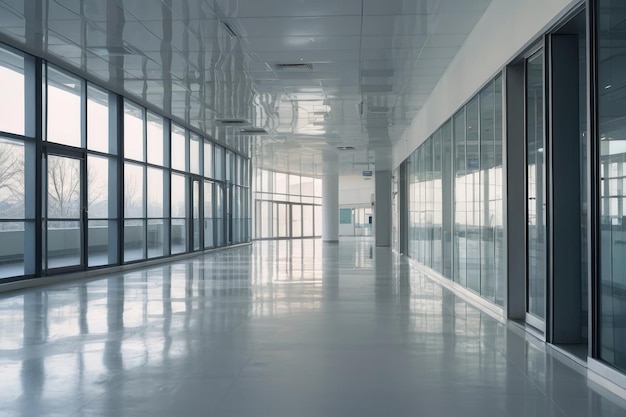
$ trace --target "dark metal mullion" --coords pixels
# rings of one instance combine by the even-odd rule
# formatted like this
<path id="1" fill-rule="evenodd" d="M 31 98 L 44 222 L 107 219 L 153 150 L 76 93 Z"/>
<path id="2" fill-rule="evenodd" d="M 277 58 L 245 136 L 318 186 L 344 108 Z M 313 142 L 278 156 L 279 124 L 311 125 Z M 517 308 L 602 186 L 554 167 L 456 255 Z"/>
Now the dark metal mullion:
<path id="1" fill-rule="evenodd" d="M 599 57 L 598 34 L 598 0 L 587 0 L 586 6 L 587 66 L 587 89 L 588 99 L 587 116 L 588 120 L 587 159 L 587 202 L 588 206 L 587 219 L 587 233 L 588 245 L 587 249 L 588 263 L 588 342 L 589 356 L 593 358 L 600 358 L 600 290 L 599 286 L 601 281 L 599 260 L 600 256 L 599 222 L 600 208 L 599 182 L 600 178 L 600 156 L 598 142 L 599 134 L 598 111 L 598 61 Z"/>
<path id="2" fill-rule="evenodd" d="M 528 162 L 528 112 L 528 57 L 524 61 L 524 71 L 523 102 L 523 125 L 524 153 L 523 155 L 524 171 L 523 177 L 524 181 L 524 211 L 525 217 L 524 236 L 525 258 L 524 264 L 525 266 L 524 278 L 525 282 L 524 287 L 525 291 L 524 298 L 524 316 L 527 316 L 529 309 L 529 234 L 528 230 L 529 220 L 529 205 Z"/>
<path id="3" fill-rule="evenodd" d="M 117 223 L 118 233 L 117 250 L 118 264 L 120 265 L 124 264 L 124 197 L 124 137 L 124 99 L 121 95 L 116 95 L 116 105 L 114 110 L 116 114 L 116 119 L 117 161 L 117 219 L 119 220 Z"/>
<path id="4" fill-rule="evenodd" d="M 81 140 L 82 156 L 80 164 L 80 170 L 81 174 L 80 181 L 80 193 L 81 205 L 80 210 L 81 244 L 81 252 L 80 256 L 81 268 L 83 270 L 87 269 L 88 235 L 88 169 L 86 147 L 87 149 L 87 122 L 87 98 L 88 88 L 86 80 L 81 79 L 82 88 L 81 101 Z"/>
<path id="5" fill-rule="evenodd" d="M 554 197 L 554 179 L 552 176 L 553 159 L 552 158 L 553 136 L 551 131 L 553 94 L 553 85 L 552 81 L 553 71 L 552 59 L 553 39 L 551 34 L 544 35 L 544 55 L 543 59 L 544 75 L 544 91 L 543 109 L 544 123 L 543 129 L 544 139 L 544 158 L 545 170 L 544 179 L 545 207 L 544 212 L 546 216 L 546 236 L 545 240 L 546 260 L 546 276 L 544 304 L 545 325 L 544 334 L 546 341 L 553 342 L 554 327 L 553 312 L 555 302 L 554 298 L 554 244 L 553 240 L 554 232 L 554 216 L 552 200 Z"/>
<path id="6" fill-rule="evenodd" d="M 142 136 L 143 158 L 141 165 L 143 169 L 143 201 L 142 216 L 144 240 L 143 256 L 144 261 L 148 259 L 148 230 L 147 207 L 147 196 L 148 190 L 147 177 L 148 179 L 147 170 L 147 117 L 148 111 L 144 108 L 142 108 Z"/>
<path id="7" fill-rule="evenodd" d="M 45 226 L 43 217 L 44 213 L 43 208 L 46 198 L 44 194 L 43 155 L 43 146 L 44 100 L 46 100 L 44 93 L 44 81 L 43 60 L 40 58 L 34 58 L 34 80 L 30 80 L 35 83 L 34 93 L 35 129 L 35 164 L 34 168 L 35 174 L 35 227 L 35 259 L 36 263 L 35 270 L 35 276 L 43 276 L 44 267 L 43 248 L 47 246 L 47 232 L 44 239 L 43 227 Z M 47 256 L 45 260 L 47 270 Z"/>

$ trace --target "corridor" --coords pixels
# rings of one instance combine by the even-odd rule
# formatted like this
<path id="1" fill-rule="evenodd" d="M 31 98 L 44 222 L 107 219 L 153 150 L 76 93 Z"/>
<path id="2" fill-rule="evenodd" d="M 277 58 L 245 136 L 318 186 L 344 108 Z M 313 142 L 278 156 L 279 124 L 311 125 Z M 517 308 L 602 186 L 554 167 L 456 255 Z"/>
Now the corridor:
<path id="1" fill-rule="evenodd" d="M 385 248 L 374 248 L 371 238 L 343 239 L 339 245 L 327 245 L 313 239 L 256 242 L 250 246 L 211 253 L 184 260 L 61 285 L 10 293 L 0 297 L 0 416 L 150 416 L 271 417 L 426 416 L 624 416 L 626 402 L 587 379 L 585 371 L 512 324 L 505 325 L 454 295 L 419 269 Z"/>

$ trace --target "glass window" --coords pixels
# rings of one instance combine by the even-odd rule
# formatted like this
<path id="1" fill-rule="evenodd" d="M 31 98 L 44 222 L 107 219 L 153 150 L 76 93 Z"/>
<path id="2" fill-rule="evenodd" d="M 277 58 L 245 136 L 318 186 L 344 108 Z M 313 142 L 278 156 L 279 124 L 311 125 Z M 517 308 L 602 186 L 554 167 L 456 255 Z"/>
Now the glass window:
<path id="1" fill-rule="evenodd" d="M 288 188 L 288 175 L 283 173 L 279 173 L 277 172 L 273 175 L 275 175 L 275 179 L 274 192 L 276 193 L 283 194 L 287 194 Z"/>
<path id="2" fill-rule="evenodd" d="M 148 200 L 147 213 L 147 217 L 157 218 L 161 218 L 165 216 L 164 213 L 164 171 L 161 169 L 149 167 L 147 171 L 147 196 Z"/>
<path id="3" fill-rule="evenodd" d="M 171 214 L 172 218 L 171 225 L 171 254 L 186 252 L 187 248 L 186 245 L 187 239 L 186 228 L 187 206 L 187 179 L 185 175 L 172 174 L 171 181 Z"/>
<path id="4" fill-rule="evenodd" d="M 467 276 L 466 272 L 467 238 L 466 228 L 467 222 L 467 193 L 466 182 L 467 178 L 466 171 L 466 146 L 465 135 L 466 131 L 465 118 L 465 108 L 454 116 L 453 121 L 454 157 L 454 170 L 455 174 L 454 183 L 454 205 L 455 209 L 454 218 L 454 280 L 465 286 Z"/>
<path id="5" fill-rule="evenodd" d="M 163 166 L 164 164 L 164 128 L 163 119 L 161 116 L 148 112 L 147 115 L 147 158 L 149 163 L 156 165 Z"/>
<path id="6" fill-rule="evenodd" d="M 0 94 L 0 131 L 21 135 L 25 135 L 25 117 L 26 109 L 25 94 L 24 59 L 22 56 L 14 54 L 4 49 L 0 48 L 0 90 L 3 94 Z"/>
<path id="7" fill-rule="evenodd" d="M 210 182 L 205 182 L 204 185 L 204 248 L 214 247 L 214 236 L 213 203 L 213 184 Z"/>
<path id="8" fill-rule="evenodd" d="M 210 141 L 204 140 L 204 176 L 212 179 L 214 175 L 213 170 L 213 146 Z"/>
<path id="9" fill-rule="evenodd" d="M 529 59 L 526 66 L 526 105 L 527 111 L 526 129 L 527 197 L 527 268 L 527 304 L 528 312 L 541 319 L 545 319 L 546 313 L 546 297 L 547 253 L 546 240 L 547 232 L 545 210 L 547 200 L 546 179 L 546 168 L 544 122 L 544 77 L 543 52 L 539 52 Z"/>
<path id="10" fill-rule="evenodd" d="M 88 85 L 87 92 L 87 145 L 88 149 L 105 153 L 115 153 L 115 148 L 110 146 L 110 136 L 109 125 L 110 121 L 109 108 L 109 93 L 91 85 Z"/>
<path id="11" fill-rule="evenodd" d="M 172 124 L 171 141 L 171 168 L 181 171 L 187 171 L 186 156 L 186 136 L 185 129 L 177 125 Z"/>
<path id="12" fill-rule="evenodd" d="M 192 134 L 190 136 L 190 172 L 197 174 L 201 174 L 200 166 L 201 154 L 200 148 L 201 146 L 201 139 L 198 135 Z"/>
<path id="13" fill-rule="evenodd" d="M 214 158 L 215 156 L 214 173 L 215 179 L 220 180 L 224 180 L 224 149 L 221 147 L 216 145 L 214 148 Z"/>
<path id="14" fill-rule="evenodd" d="M 97 220 L 89 220 L 88 225 L 88 267 L 111 265 L 117 263 L 117 239 L 111 237 L 116 235 L 117 221 Z"/>
<path id="15" fill-rule="evenodd" d="M 46 111 L 47 133 L 46 138 L 48 141 L 70 146 L 78 147 L 82 146 L 81 122 L 82 114 L 81 108 L 82 80 L 66 73 L 55 69 L 49 66 L 47 73 L 47 102 Z"/>
<path id="16" fill-rule="evenodd" d="M 166 255 L 165 251 L 166 247 L 164 237 L 165 223 L 163 219 L 148 219 L 147 224 L 147 250 L 148 258 L 152 258 L 159 257 Z"/>
<path id="17" fill-rule="evenodd" d="M 124 167 L 124 216 L 127 218 L 137 218 L 144 217 L 145 209 L 144 193 L 145 175 L 145 168 L 141 165 L 130 163 L 126 163 Z"/>
<path id="18" fill-rule="evenodd" d="M 125 101 L 124 106 L 124 158 L 141 161 L 145 161 L 144 154 L 144 112 L 142 108 L 127 101 Z"/>
<path id="19" fill-rule="evenodd" d="M 91 219 L 105 219 L 113 216 L 109 216 L 109 194 L 110 190 L 109 181 L 109 171 L 110 163 L 109 158 L 91 155 L 89 155 L 87 161 L 87 181 L 88 203 L 88 217 Z"/>
<path id="20" fill-rule="evenodd" d="M 298 175 L 289 175 L 289 194 L 294 195 L 301 195 L 301 186 L 300 188 L 301 177 Z"/>
<path id="21" fill-rule="evenodd" d="M 47 214 L 48 218 L 62 219 L 78 219 L 81 215 L 81 175 L 80 160 L 76 159 L 53 155 L 49 155 L 47 159 Z"/>
<path id="22" fill-rule="evenodd" d="M 23 219 L 25 216 L 25 190 L 24 186 L 25 182 L 25 161 L 24 144 L 19 141 L 0 138 L 0 219 Z"/>
<path id="23" fill-rule="evenodd" d="M 480 181 L 480 217 L 481 269 L 480 273 L 481 279 L 481 296 L 495 302 L 496 282 L 495 259 L 495 227 L 496 205 L 500 203 L 496 201 L 494 169 L 496 169 L 495 152 L 495 82 L 485 88 L 480 94 Z"/>
<path id="24" fill-rule="evenodd" d="M 225 172 L 226 176 L 225 179 L 227 181 L 235 182 L 233 176 L 233 154 L 230 150 L 226 150 L 225 163 Z"/>
<path id="25" fill-rule="evenodd" d="M 474 97 L 466 106 L 466 173 L 465 181 L 466 193 L 466 251 L 467 287 L 480 294 L 480 274 L 481 268 L 480 237 L 479 218 L 480 214 L 479 207 L 480 202 L 479 179 L 480 160 L 479 115 L 478 97 Z"/>
<path id="26" fill-rule="evenodd" d="M 186 178 L 184 175 L 172 174 L 171 187 L 171 217 L 186 217 L 187 211 L 187 201 L 186 182 Z"/>
<path id="27" fill-rule="evenodd" d="M 124 262 L 130 262 L 145 259 L 146 240 L 145 229 L 145 220 L 124 220 Z"/>

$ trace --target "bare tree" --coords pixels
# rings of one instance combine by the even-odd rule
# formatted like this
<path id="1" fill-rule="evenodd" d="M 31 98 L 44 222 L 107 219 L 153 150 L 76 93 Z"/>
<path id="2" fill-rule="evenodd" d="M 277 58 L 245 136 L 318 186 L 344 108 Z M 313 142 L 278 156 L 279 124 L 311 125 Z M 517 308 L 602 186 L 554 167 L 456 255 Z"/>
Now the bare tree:
<path id="1" fill-rule="evenodd" d="M 48 216 L 53 218 L 58 217 L 63 218 L 67 217 L 72 218 L 78 218 L 80 215 L 81 199 L 80 195 L 81 189 L 80 165 L 77 160 L 62 157 L 50 156 L 48 159 Z M 89 208 L 98 203 L 107 192 L 98 182 L 94 168 L 87 166 L 87 203 Z"/>
<path id="2" fill-rule="evenodd" d="M 49 156 L 48 159 L 48 217 L 55 218 L 78 218 L 80 214 L 80 165 L 77 160 L 73 160 L 68 158 Z"/>
<path id="3" fill-rule="evenodd" d="M 0 218 L 22 218 L 24 214 L 24 174 L 23 147 L 1 142 L 0 143 Z"/>

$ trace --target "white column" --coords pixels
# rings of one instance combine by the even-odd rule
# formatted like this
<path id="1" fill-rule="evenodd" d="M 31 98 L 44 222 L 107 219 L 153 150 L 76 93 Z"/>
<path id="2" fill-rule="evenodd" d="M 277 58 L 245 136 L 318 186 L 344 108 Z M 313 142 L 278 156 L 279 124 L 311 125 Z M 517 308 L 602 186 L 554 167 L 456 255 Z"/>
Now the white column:
<path id="1" fill-rule="evenodd" d="M 335 173 L 325 173 L 322 180 L 322 238 L 323 242 L 332 243 L 338 243 L 339 229 L 339 176 Z"/>
<path id="2" fill-rule="evenodd" d="M 375 203 L 374 216 L 375 238 L 376 246 L 385 247 L 391 247 L 391 241 L 391 171 L 387 170 L 375 171 Z"/>

